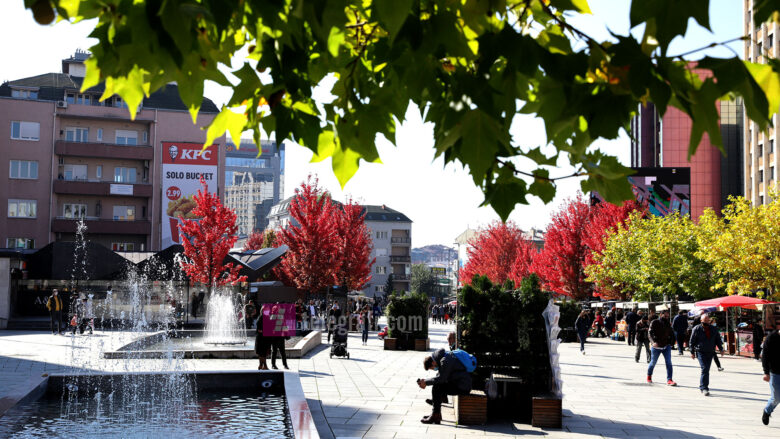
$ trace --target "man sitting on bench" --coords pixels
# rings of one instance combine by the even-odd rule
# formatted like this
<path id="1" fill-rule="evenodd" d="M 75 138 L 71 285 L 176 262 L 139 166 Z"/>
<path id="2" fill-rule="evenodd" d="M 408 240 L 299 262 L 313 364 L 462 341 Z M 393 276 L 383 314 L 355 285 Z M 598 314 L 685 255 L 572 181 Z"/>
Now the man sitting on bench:
<path id="1" fill-rule="evenodd" d="M 430 385 L 432 386 L 432 398 L 429 403 L 433 406 L 432 415 L 421 418 L 421 422 L 425 424 L 440 424 L 442 419 L 441 414 L 441 405 L 443 400 L 449 395 L 464 395 L 470 393 L 472 384 L 470 375 L 462 361 L 457 358 L 452 352 L 447 352 L 443 349 L 439 349 L 431 355 L 425 358 L 423 364 L 426 371 L 432 369 L 438 371 L 436 377 L 429 379 L 417 379 L 418 386 L 423 389 Z"/>

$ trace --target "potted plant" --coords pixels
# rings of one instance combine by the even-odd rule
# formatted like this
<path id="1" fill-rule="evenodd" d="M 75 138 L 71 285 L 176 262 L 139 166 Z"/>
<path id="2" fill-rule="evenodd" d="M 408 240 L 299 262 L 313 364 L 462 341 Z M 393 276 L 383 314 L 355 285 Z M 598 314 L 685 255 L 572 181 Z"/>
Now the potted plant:
<path id="1" fill-rule="evenodd" d="M 427 350 L 431 344 L 428 335 L 428 312 L 429 298 L 423 294 L 397 295 L 393 294 L 387 307 L 389 339 L 397 339 L 393 342 L 399 349 L 408 349 Z M 388 345 L 386 340 L 386 350 Z"/>

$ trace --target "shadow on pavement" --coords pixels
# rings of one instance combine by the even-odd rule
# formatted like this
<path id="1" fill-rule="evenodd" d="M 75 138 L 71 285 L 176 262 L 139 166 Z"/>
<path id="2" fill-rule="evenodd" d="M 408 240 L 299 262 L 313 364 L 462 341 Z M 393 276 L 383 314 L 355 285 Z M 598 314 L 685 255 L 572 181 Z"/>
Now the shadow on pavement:
<path id="1" fill-rule="evenodd" d="M 564 428 L 570 431 L 581 435 L 585 435 L 609 438 L 620 438 L 644 436 L 665 437 L 671 438 L 682 437 L 697 439 L 712 439 L 711 435 L 692 433 L 686 430 L 683 434 L 680 430 L 671 427 L 667 428 L 649 425 L 645 423 L 632 423 L 592 417 L 588 416 L 576 415 L 576 418 L 564 418 Z M 549 431 L 553 432 L 558 430 L 550 429 Z M 586 423 L 590 425 L 580 425 Z"/>

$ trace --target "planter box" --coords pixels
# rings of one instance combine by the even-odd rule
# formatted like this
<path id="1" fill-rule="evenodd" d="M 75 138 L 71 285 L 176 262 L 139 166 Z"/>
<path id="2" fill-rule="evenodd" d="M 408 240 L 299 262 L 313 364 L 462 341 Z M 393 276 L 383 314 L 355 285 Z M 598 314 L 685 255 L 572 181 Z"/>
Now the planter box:
<path id="1" fill-rule="evenodd" d="M 397 339 L 395 338 L 389 338 L 389 337 L 384 339 L 384 350 L 397 350 Z"/>
<path id="2" fill-rule="evenodd" d="M 426 351 L 430 349 L 430 340 L 431 339 L 428 338 L 424 339 L 415 339 L 415 350 L 418 351 Z"/>
<path id="3" fill-rule="evenodd" d="M 561 399 L 551 395 L 540 395 L 533 397 L 532 403 L 532 426 L 536 427 L 557 428 L 562 428 L 562 414 Z"/>
<path id="4" fill-rule="evenodd" d="M 487 420 L 487 397 L 484 392 L 473 389 L 469 395 L 458 395 L 454 396 L 454 401 L 456 421 L 457 425 L 484 425 Z"/>

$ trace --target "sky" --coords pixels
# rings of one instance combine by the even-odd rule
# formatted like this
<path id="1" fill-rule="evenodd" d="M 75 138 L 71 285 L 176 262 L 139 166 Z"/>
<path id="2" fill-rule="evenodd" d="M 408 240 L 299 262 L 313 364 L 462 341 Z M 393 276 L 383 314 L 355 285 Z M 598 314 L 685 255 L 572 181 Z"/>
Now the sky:
<path id="1" fill-rule="evenodd" d="M 397 126 L 396 146 L 378 135 L 376 144 L 383 164 L 362 163 L 357 173 L 342 189 L 332 172 L 330 159 L 317 163 L 310 163 L 312 151 L 291 142 L 286 142 L 286 157 L 285 196 L 291 196 L 295 188 L 311 174 L 318 176 L 320 185 L 330 192 L 335 200 L 342 201 L 350 197 L 363 204 L 385 205 L 402 212 L 413 221 L 412 239 L 414 248 L 435 243 L 452 246 L 455 238 L 466 229 L 483 227 L 499 218 L 490 207 L 479 207 L 485 197 L 461 165 L 452 162 L 445 167 L 442 158 L 434 159 L 432 123 L 423 124 L 418 110 L 411 105 L 404 121 Z M 0 40 L 5 42 L 0 50 L 4 61 L 0 67 L 0 81 L 12 80 L 61 70 L 61 60 L 73 54 L 77 48 L 88 49 L 95 42 L 87 37 L 95 24 L 88 22 L 73 24 L 62 22 L 48 26 L 37 25 L 30 12 L 24 9 L 22 0 L 5 0 L 0 7 Z M 680 53 L 740 36 L 743 32 L 742 2 L 734 0 L 710 0 L 711 33 L 691 20 L 686 36 L 673 41 L 668 53 Z M 629 0 L 589 0 L 593 15 L 570 22 L 587 33 L 599 39 L 609 38 L 609 31 L 622 35 L 629 34 Z M 545 229 L 553 213 L 568 199 L 577 195 L 580 185 L 578 178 L 559 181 L 555 199 L 546 205 L 534 197 L 529 197 L 530 204 L 517 206 L 509 218 L 524 229 Z M 546 145 L 543 123 L 530 117 L 517 115 L 511 133 L 516 144 L 526 147 Z M 624 165 L 630 165 L 630 141 L 624 132 L 619 138 L 611 141 L 597 140 L 592 147 L 617 156 Z M 212 83 L 206 85 L 205 94 L 220 107 L 230 99 L 230 89 Z M 573 169 L 564 156 L 551 173 L 552 177 L 569 174 Z M 717 56 L 733 56 L 732 52 L 723 47 L 699 53 Z M 740 42 L 729 45 L 741 57 L 744 46 Z M 232 68 L 237 70 L 243 61 L 235 58 Z M 641 35 L 642 28 L 630 30 L 635 35 Z"/>

